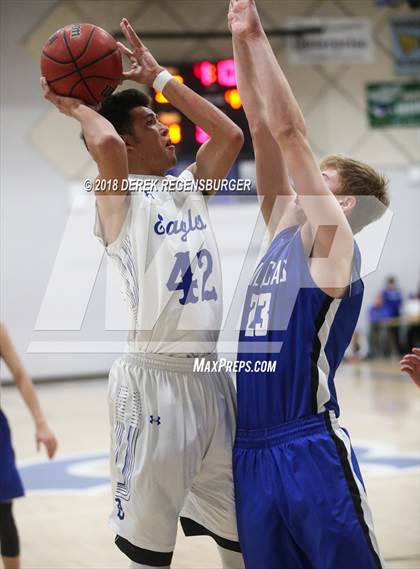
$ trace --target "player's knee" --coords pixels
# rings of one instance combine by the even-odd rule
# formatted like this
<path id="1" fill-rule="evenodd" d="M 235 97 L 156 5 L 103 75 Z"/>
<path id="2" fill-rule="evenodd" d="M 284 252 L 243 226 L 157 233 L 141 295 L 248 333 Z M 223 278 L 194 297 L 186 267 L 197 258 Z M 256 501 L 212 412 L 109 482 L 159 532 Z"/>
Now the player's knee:
<path id="1" fill-rule="evenodd" d="M 19 556 L 20 551 L 18 534 L 12 511 L 12 502 L 0 503 L 0 549 L 2 557 L 15 557 Z"/>

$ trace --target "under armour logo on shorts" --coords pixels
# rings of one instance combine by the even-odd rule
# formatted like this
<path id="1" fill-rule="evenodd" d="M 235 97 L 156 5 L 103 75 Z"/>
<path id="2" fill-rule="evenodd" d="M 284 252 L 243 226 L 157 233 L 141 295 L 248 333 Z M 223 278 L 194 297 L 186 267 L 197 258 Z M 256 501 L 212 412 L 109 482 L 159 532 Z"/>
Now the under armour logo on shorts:
<path id="1" fill-rule="evenodd" d="M 161 424 L 161 420 L 160 416 L 153 417 L 155 416 L 151 415 L 150 416 L 150 424 L 157 423 L 155 424 L 159 425 Z"/>

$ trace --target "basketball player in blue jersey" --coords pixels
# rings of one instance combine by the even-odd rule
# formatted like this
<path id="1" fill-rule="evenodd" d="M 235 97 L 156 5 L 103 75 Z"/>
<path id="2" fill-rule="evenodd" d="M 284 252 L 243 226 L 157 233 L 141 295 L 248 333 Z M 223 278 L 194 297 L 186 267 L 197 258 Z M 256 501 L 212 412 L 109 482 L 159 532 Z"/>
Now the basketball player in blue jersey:
<path id="1" fill-rule="evenodd" d="M 255 149 L 258 192 L 263 197 L 261 208 L 272 238 L 269 247 L 257 266 L 248 288 L 241 326 L 238 359 L 244 362 L 268 361 L 276 364 L 275 371 L 263 373 L 241 371 L 237 377 L 238 407 L 238 427 L 234 451 L 234 475 L 239 537 L 247 569 L 374 569 L 382 566 L 361 474 L 347 433 L 338 423 L 339 408 L 334 385 L 334 376 L 355 329 L 363 297 L 363 285 L 359 275 L 361 257 L 353 237 L 363 226 L 380 217 L 389 202 L 384 178 L 367 165 L 344 157 L 329 157 L 318 167 L 309 144 L 304 119 L 290 87 L 275 57 L 261 24 L 254 0 L 231 0 L 229 14 L 240 95 L 247 115 Z M 294 182 L 294 192 L 289 185 L 289 173 Z"/>
<path id="2" fill-rule="evenodd" d="M 97 112 L 79 101 L 56 96 L 43 81 L 44 95 L 63 112 L 79 121 L 88 150 L 97 164 L 100 181 L 110 182 L 112 189 L 122 190 L 127 179 L 140 188 L 139 192 L 98 192 L 96 196 L 97 214 L 95 233 L 120 274 L 130 319 L 127 352 L 112 365 L 109 378 L 109 411 L 111 422 L 111 472 L 113 503 L 110 525 L 115 532 L 117 546 L 131 560 L 130 569 L 170 567 L 180 518 L 186 535 L 210 535 L 217 542 L 224 567 L 238 569 L 243 566 L 237 535 L 232 470 L 232 451 L 236 418 L 235 392 L 231 378 L 225 373 L 194 373 L 194 354 L 200 354 L 213 360 L 222 316 L 222 288 L 219 256 L 204 196 L 199 192 L 165 191 L 165 183 L 177 180 L 164 174 L 176 164 L 175 148 L 171 143 L 167 129 L 149 107 L 149 97 L 134 89 L 128 89 L 110 96 Z M 244 141 L 241 130 L 213 105 L 176 80 L 160 66 L 140 40 L 126 19 L 120 25 L 130 48 L 120 44 L 120 49 L 131 61 L 132 67 L 123 78 L 152 86 L 211 137 L 198 151 L 195 162 L 179 176 L 185 182 L 225 178 L 232 166 Z M 141 185 L 149 187 L 151 181 L 157 190 L 141 191 Z"/>
<path id="3" fill-rule="evenodd" d="M 21 568 L 20 557 L 20 540 L 13 513 L 13 501 L 24 495 L 24 488 L 16 465 L 9 424 L 2 407 L 0 393 L 0 553 L 5 569 L 17 569 Z M 35 439 L 38 452 L 42 443 L 45 447 L 49 458 L 53 458 L 57 449 L 57 440 L 48 425 L 31 378 L 24 367 L 18 355 L 12 340 L 4 324 L 0 321 L 0 360 L 4 361 L 10 372 L 14 381 L 32 416 L 35 427 Z"/>

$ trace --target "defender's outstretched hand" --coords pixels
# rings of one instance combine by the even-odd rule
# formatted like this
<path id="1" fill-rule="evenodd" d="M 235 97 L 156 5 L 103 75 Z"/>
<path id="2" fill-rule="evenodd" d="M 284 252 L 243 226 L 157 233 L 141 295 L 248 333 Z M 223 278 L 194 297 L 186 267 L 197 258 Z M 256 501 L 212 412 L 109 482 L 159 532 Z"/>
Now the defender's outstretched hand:
<path id="1" fill-rule="evenodd" d="M 400 362 L 400 367 L 401 371 L 407 373 L 412 379 L 419 388 L 420 386 L 420 348 L 413 348 L 412 353 L 406 354 Z"/>
<path id="2" fill-rule="evenodd" d="M 229 28 L 233 35 L 239 39 L 244 40 L 256 35 L 263 33 L 262 25 L 255 4 L 255 0 L 230 0 L 229 14 L 228 15 Z"/>
<path id="3" fill-rule="evenodd" d="M 124 44 L 117 42 L 119 48 L 123 55 L 127 56 L 130 61 L 132 66 L 131 70 L 127 72 L 123 72 L 123 78 L 135 81 L 139 83 L 151 86 L 157 76 L 164 68 L 159 65 L 147 47 L 142 42 L 126 18 L 123 18 L 120 24 L 121 29 L 127 41 L 130 45 L 132 49 L 127 48 Z"/>
<path id="4" fill-rule="evenodd" d="M 45 77 L 41 77 L 40 81 L 44 97 L 47 100 L 57 107 L 60 112 L 70 117 L 74 117 L 74 112 L 81 104 L 86 106 L 84 102 L 78 99 L 70 97 L 66 97 L 60 96 L 53 92 L 46 81 Z"/>

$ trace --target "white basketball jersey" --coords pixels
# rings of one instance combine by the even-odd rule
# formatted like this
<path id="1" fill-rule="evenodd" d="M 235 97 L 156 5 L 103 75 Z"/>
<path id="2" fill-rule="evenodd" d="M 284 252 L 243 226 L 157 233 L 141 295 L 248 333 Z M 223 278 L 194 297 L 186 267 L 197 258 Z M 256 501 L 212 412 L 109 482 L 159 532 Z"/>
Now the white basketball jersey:
<path id="1" fill-rule="evenodd" d="M 130 181 L 155 180 L 156 185 L 153 191 L 130 192 L 130 205 L 119 237 L 105 249 L 116 264 L 123 282 L 122 290 L 129 307 L 130 317 L 128 343 L 128 351 L 181 354 L 211 353 L 215 350 L 222 319 L 222 286 L 220 261 L 216 242 L 210 223 L 206 200 L 201 192 L 171 191 L 161 189 L 162 177 L 130 175 Z M 94 233 L 104 245 L 100 221 L 97 213 Z M 193 174 L 186 169 L 179 178 L 193 182 Z M 175 180 L 172 176 L 166 177 Z"/>

